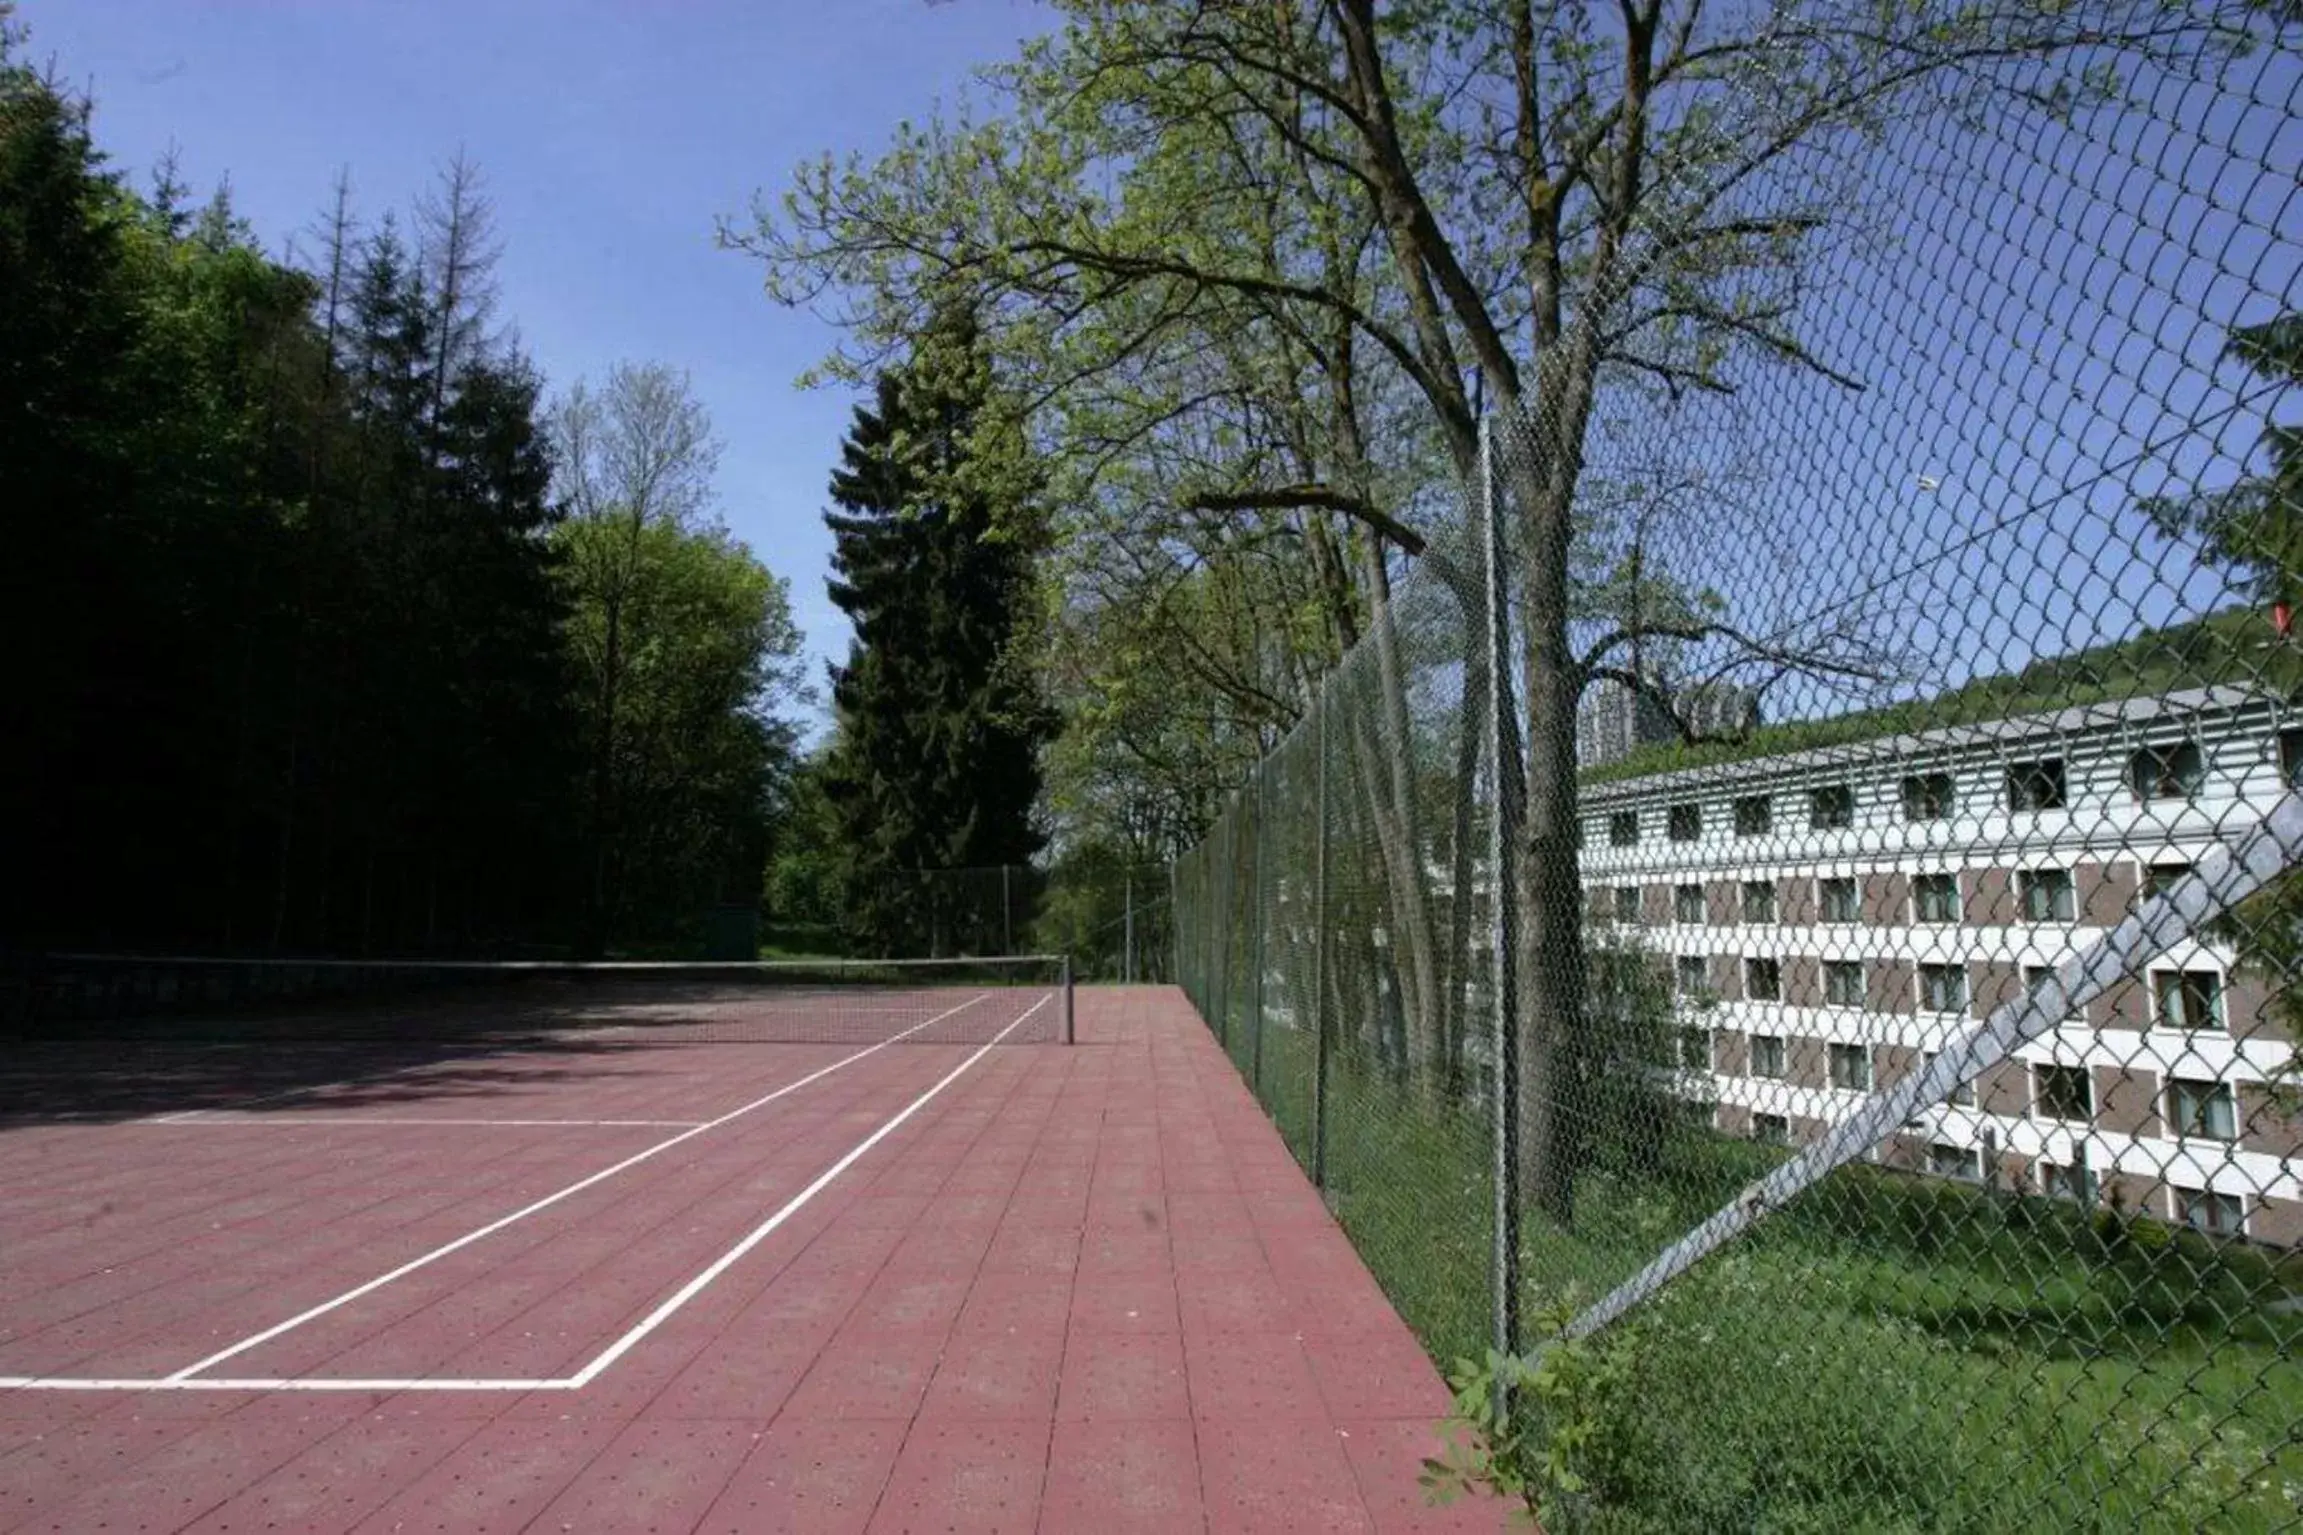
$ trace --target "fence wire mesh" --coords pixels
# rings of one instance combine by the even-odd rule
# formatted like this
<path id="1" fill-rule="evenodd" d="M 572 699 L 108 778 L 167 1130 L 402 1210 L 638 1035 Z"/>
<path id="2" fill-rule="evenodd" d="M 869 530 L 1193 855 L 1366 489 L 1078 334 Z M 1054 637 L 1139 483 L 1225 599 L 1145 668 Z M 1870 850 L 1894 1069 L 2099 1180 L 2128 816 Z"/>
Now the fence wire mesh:
<path id="1" fill-rule="evenodd" d="M 1594 391 L 1545 387 L 1497 413 L 1477 481 L 1294 726 L 1172 875 L 1178 975 L 1400 1309 L 1441 1362 L 1525 1349 L 1513 1411 L 1547 1528 L 2289 1528 L 2303 1525 L 2303 1125 L 2295 1094 L 2303 988 L 2303 656 L 2289 623 L 2303 577 L 2303 344 L 2298 31 L 2292 8 L 2055 10 L 2086 33 L 2050 59 L 2015 48 L 1890 83 L 1896 60 L 1829 29 L 1823 7 L 1783 4 L 1720 60 L 1722 88 L 1666 135 L 1617 286 L 1588 300 L 1545 357 L 1592 348 Z M 1834 132 L 1813 129 L 1831 91 L 1871 93 Z M 1913 49 L 1952 45 L 1969 11 L 1932 33 L 1890 26 Z M 1799 154 L 1747 153 L 1796 130 Z"/>

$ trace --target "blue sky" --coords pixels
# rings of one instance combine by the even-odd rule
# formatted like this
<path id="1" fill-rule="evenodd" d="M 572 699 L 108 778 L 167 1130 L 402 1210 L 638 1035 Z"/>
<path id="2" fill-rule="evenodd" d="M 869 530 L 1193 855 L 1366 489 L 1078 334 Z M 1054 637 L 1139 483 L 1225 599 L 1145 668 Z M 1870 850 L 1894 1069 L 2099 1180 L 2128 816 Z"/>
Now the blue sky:
<path id="1" fill-rule="evenodd" d="M 260 0 L 29 0 L 18 13 L 32 34 L 29 52 L 94 94 L 98 143 L 139 178 L 172 143 L 187 181 L 202 191 L 228 175 L 236 204 L 274 251 L 313 222 L 342 166 L 367 214 L 405 207 L 459 147 L 480 164 L 498 213 L 500 310 L 556 387 L 625 359 L 662 361 L 689 371 L 725 442 L 719 493 L 723 518 L 791 586 L 795 613 L 817 660 L 845 652 L 845 623 L 823 594 L 830 542 L 820 518 L 826 481 L 854 399 L 845 390 L 797 391 L 792 380 L 833 345 L 829 326 L 766 301 L 754 263 L 712 247 L 714 217 L 742 213 L 756 188 L 780 193 L 794 163 L 819 151 L 877 150 L 897 123 L 953 99 L 976 66 L 1007 55 L 1042 22 L 1028 0 L 789 0 L 611 4 L 532 0 L 327 0 L 326 4 Z"/>

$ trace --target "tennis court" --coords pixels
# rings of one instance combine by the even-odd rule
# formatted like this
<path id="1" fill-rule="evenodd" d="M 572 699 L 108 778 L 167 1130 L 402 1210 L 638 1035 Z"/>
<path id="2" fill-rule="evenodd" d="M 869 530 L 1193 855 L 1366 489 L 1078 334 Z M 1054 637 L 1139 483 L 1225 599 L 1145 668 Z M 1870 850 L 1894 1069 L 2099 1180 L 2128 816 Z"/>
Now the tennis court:
<path id="1" fill-rule="evenodd" d="M 1415 1481 L 1446 1399 L 1439 1380 L 1188 1005 L 1168 988 L 1071 989 L 1058 971 L 1010 961 L 1005 969 L 803 977 L 764 988 L 727 973 L 529 976 L 347 1005 L 274 1005 L 204 1026 L 169 1017 L 12 1041 L 0 1069 L 0 1528 L 656 1529 L 1410 1529 L 1496 1526 L 1494 1509 L 1431 1511 Z"/>

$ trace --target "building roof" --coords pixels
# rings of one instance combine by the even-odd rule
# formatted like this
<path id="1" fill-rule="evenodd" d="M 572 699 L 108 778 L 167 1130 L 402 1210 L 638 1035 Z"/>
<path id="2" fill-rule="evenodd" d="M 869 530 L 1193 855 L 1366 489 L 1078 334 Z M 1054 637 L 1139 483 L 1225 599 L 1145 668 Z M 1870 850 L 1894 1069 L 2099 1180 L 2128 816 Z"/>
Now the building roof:
<path id="1" fill-rule="evenodd" d="M 1636 779 L 1642 796 L 1666 787 L 1725 781 L 1841 763 L 1873 763 L 1891 755 L 1918 752 L 1945 753 L 1994 741 L 2165 719 L 2176 710 L 2227 709 L 2250 699 L 2303 700 L 2303 647 L 2275 642 L 2265 615 L 2243 606 L 2079 651 L 2039 659 L 2015 671 L 1978 678 L 1935 695 L 1837 715 L 1769 724 L 1736 739 L 1654 745 L 1578 774 L 1581 797 L 1588 802 L 1618 797 L 1607 786 Z M 2001 727 L 1978 735 L 1978 726 Z"/>
<path id="2" fill-rule="evenodd" d="M 1942 757 L 1980 748 L 2146 726 L 2171 720 L 2186 722 L 2209 716 L 2228 716 L 2253 708 L 2271 709 L 2285 706 L 2286 696 L 2265 687 L 2224 685 L 2085 703 L 2055 710 L 1945 726 L 1929 730 L 1875 734 L 1852 741 L 1720 761 L 1585 784 L 1580 797 L 1585 806 L 1598 808 L 1620 800 L 1736 784 L 1759 778 L 1801 774 L 1823 769 Z"/>

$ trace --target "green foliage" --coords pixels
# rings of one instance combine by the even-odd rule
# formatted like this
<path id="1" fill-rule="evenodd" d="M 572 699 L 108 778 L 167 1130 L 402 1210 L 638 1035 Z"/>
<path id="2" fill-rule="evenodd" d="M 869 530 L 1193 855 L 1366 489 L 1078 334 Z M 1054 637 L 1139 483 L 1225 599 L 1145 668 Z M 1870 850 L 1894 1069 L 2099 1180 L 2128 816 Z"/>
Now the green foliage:
<path id="1" fill-rule="evenodd" d="M 531 363 L 487 331 L 486 207 L 469 166 L 456 165 L 408 229 L 389 215 L 364 231 L 340 196 L 310 272 L 269 260 L 222 193 L 194 210 L 170 176 L 140 197 L 106 167 L 90 136 L 88 108 L 18 62 L 12 30 L 0 47 L 0 501 L 9 514 L 10 552 L 0 563 L 0 641 L 16 670 L 0 701 L 1 944 L 465 953 L 556 944 L 581 915 L 582 683 L 570 644 L 587 620 L 562 563 L 583 535 L 553 536 L 552 464 Z M 756 891 L 764 783 L 750 764 L 785 733 L 747 689 L 746 645 L 790 643 L 780 588 L 723 540 L 655 550 L 666 572 L 664 644 L 643 657 L 657 709 L 631 767 L 658 807 L 632 896 L 660 927 L 705 889 Z M 655 878 L 662 868 L 730 864 L 718 878 Z"/>
<path id="2" fill-rule="evenodd" d="M 772 822 L 764 899 L 771 921 L 810 928 L 836 930 L 845 906 L 843 879 L 845 865 L 839 847 L 839 829 L 825 791 L 826 751 L 818 748 L 790 775 L 778 814 Z"/>
<path id="3" fill-rule="evenodd" d="M 623 593 L 617 718 L 608 767 L 616 811 L 609 883 L 614 931 L 627 937 L 659 937 L 666 925 L 691 919 L 714 901 L 756 900 L 775 776 L 792 750 L 788 727 L 768 712 L 775 680 L 799 648 L 784 584 L 723 529 L 645 523 L 628 542 L 633 578 Z M 572 573 L 599 567 L 585 546 L 626 540 L 626 530 L 612 522 L 570 520 L 553 532 L 571 588 L 570 643 L 579 660 L 584 697 L 598 697 L 605 654 L 606 613 L 598 594 L 575 582 Z"/>
<path id="4" fill-rule="evenodd" d="M 873 406 L 859 408 L 832 482 L 833 599 L 855 626 L 847 664 L 833 669 L 837 730 L 822 767 L 821 788 L 838 835 L 843 925 L 865 953 L 994 952 L 1007 931 L 922 896 L 920 872 L 1025 865 L 1044 841 L 1033 820 L 1048 720 L 1033 674 L 1031 561 L 1041 535 L 1028 460 L 965 310 L 948 310 L 921 338 L 909 365 L 880 377 Z"/>
<path id="5" fill-rule="evenodd" d="M 2235 570 L 2258 600 L 2293 605 L 2303 600 L 2303 421 L 2273 422 L 2264 431 L 2262 446 L 2269 472 L 2185 497 L 2153 499 L 2144 507 L 2164 535 L 2196 545 L 2205 564 Z M 2226 353 L 2267 383 L 2291 389 L 2303 381 L 2303 312 L 2291 312 L 2233 330 Z"/>
<path id="6" fill-rule="evenodd" d="M 2214 684 L 2249 685 L 2287 694 L 2303 689 L 2303 659 L 2294 650 L 2262 650 L 2269 629 L 2263 614 L 2251 609 L 2232 609 L 2067 655 L 2044 658 L 2014 672 L 1977 679 L 1932 697 L 1834 716 L 1762 727 L 1739 740 L 1645 746 L 1620 760 L 1581 772 L 1581 783 L 1595 785 L 1695 767 L 1722 764 L 2093 703 L 2151 696 L 2174 689 Z"/>
<path id="7" fill-rule="evenodd" d="M 1457 1371 L 1463 1440 L 1429 1475 L 1434 1491 L 1491 1488 L 1523 1501 L 1549 1530 L 2063 1528 L 2275 1527 L 2303 1465 L 2283 1432 L 2303 1406 L 2303 1386 L 2281 1367 L 2303 1334 L 2284 1302 L 2303 1282 L 2293 1262 L 2114 1209 L 2090 1210 L 1852 1165 L 1597 1336 L 1567 1344 L 1556 1331 L 1594 1284 L 1611 1285 L 1654 1252 L 1650 1228 L 1677 1233 L 1782 1153 L 1708 1136 L 1686 1142 L 1666 1173 L 1646 1183 L 1590 1179 L 1579 1234 L 1539 1221 L 1527 1234 L 1536 1333 L 1548 1340 L 1529 1357 Z M 1656 1200 L 1666 1207 L 1659 1223 L 1640 1212 Z"/>
<path id="8" fill-rule="evenodd" d="M 1449 1377 L 1454 1393 L 1452 1425 L 1462 1430 L 1441 1456 L 1425 1461 L 1422 1482 L 1434 1503 L 1443 1506 L 1470 1491 L 1491 1491 L 1518 1504 L 1530 1522 L 1552 1531 L 1580 1528 L 1587 1517 L 1595 1458 L 1610 1448 L 1604 1436 L 1625 1405 L 1618 1400 L 1628 1381 L 1621 1357 L 1586 1340 L 1569 1340 L 1562 1331 L 1575 1312 L 1573 1305 L 1562 1301 L 1532 1320 L 1549 1342 L 1528 1357 L 1488 1351 L 1484 1361 L 1459 1360 Z"/>

